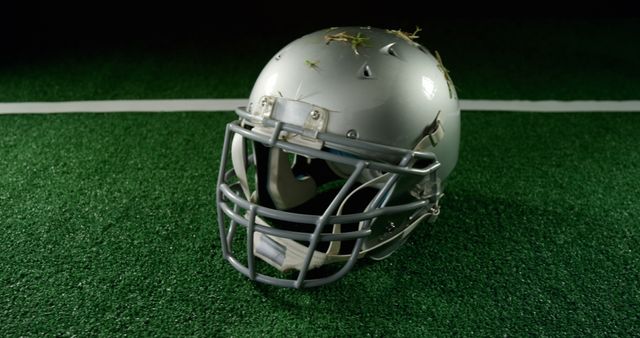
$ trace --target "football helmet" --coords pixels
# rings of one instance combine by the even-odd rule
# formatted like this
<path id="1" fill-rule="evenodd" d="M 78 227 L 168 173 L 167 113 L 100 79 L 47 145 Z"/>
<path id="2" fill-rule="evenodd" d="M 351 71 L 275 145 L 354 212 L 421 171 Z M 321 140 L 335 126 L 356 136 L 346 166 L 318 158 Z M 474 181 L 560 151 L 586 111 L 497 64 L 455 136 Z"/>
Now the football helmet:
<path id="1" fill-rule="evenodd" d="M 360 258 L 384 259 L 395 251 L 421 222 L 434 221 L 440 212 L 439 201 L 443 194 L 443 182 L 454 168 L 458 157 L 460 124 L 459 104 L 455 89 L 438 53 L 434 55 L 415 41 L 415 34 L 367 27 L 338 27 L 311 33 L 288 44 L 269 61 L 254 84 L 247 106 L 236 109 L 238 119 L 227 124 L 216 190 L 218 223 L 223 257 L 235 268 L 252 280 L 284 287 L 314 287 L 334 281 L 346 274 Z"/>

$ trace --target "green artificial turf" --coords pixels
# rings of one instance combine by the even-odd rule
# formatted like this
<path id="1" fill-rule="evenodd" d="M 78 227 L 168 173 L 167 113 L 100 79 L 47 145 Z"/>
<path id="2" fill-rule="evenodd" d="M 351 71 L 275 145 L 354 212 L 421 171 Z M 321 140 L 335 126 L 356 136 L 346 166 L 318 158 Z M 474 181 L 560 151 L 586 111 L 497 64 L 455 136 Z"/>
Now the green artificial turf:
<path id="1" fill-rule="evenodd" d="M 640 114 L 540 114 L 463 112 L 461 157 L 446 189 L 441 216 L 435 224 L 418 227 L 405 246 L 387 260 L 373 263 L 362 261 L 344 279 L 321 288 L 300 291 L 257 285 L 244 278 L 222 259 L 216 221 L 214 192 L 224 124 L 234 118 L 232 112 L 216 113 L 0 115 L 0 332 L 4 336 L 149 336 L 367 336 L 632 336 L 640 332 L 640 139 Z M 424 26 L 421 42 L 442 54 L 463 99 L 639 99 L 638 20 L 608 21 L 596 25 L 582 22 L 531 25 L 503 22 Z M 0 55 L 0 102 L 55 100 L 246 97 L 258 72 L 286 38 L 273 38 L 228 49 L 211 46 L 180 46 L 159 51 L 136 48 L 42 51 L 42 55 L 22 58 Z"/>
<path id="2" fill-rule="evenodd" d="M 638 198 L 640 194 L 639 116 L 634 114 L 558 114 L 474 113 L 464 113 L 460 162 L 448 185 L 441 216 L 435 224 L 420 227 L 405 246 L 385 262 L 363 263 L 339 282 L 317 289 L 299 291 L 254 285 L 222 260 L 215 216 L 214 188 L 224 123 L 233 118 L 230 113 L 122 114 L 91 114 L 0 116 L 0 303 L 0 330 L 5 336 L 54 335 L 124 335 L 319 336 L 526 335 L 632 335 L 640 331 L 640 235 Z"/>

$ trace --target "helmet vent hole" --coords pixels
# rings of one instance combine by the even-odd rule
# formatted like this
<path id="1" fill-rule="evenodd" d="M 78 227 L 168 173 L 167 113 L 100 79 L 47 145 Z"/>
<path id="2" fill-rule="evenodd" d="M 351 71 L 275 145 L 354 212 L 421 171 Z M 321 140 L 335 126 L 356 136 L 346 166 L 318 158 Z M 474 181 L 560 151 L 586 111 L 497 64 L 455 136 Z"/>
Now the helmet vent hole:
<path id="1" fill-rule="evenodd" d="M 361 78 L 367 79 L 374 78 L 373 73 L 370 66 L 368 64 L 364 64 L 361 68 L 360 73 L 361 74 Z"/>
<path id="2" fill-rule="evenodd" d="M 381 53 L 390 55 L 391 56 L 400 58 L 399 57 L 399 56 L 395 49 L 393 47 L 395 46 L 395 42 L 384 46 L 380 50 Z"/>
<path id="3" fill-rule="evenodd" d="M 424 47 L 422 45 L 418 45 L 418 49 L 424 53 L 428 55 L 430 54 L 428 50 Z"/>

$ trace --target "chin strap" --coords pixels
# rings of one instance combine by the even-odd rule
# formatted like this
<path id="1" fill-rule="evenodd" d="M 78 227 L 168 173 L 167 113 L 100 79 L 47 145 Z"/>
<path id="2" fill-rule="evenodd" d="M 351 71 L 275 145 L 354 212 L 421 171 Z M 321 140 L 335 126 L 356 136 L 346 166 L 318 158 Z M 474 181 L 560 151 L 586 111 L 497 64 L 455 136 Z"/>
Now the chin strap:
<path id="1" fill-rule="evenodd" d="M 275 268 L 281 271 L 298 270 L 303 266 L 305 256 L 309 249 L 308 247 L 290 239 L 269 236 L 257 231 L 254 235 L 255 248 L 253 253 Z M 381 241 L 370 247 L 364 248 L 358 253 L 358 258 L 369 256 L 373 259 L 380 260 L 388 257 L 403 243 L 411 232 L 423 221 L 434 222 L 439 214 L 438 200 L 436 200 L 435 204 L 415 212 L 409 219 L 410 223 L 401 231 Z M 313 269 L 328 263 L 343 262 L 349 260 L 350 254 L 339 254 L 341 241 L 331 241 L 326 252 L 314 251 L 309 268 Z M 341 215 L 344 207 L 351 198 L 360 190 L 387 180 L 390 174 L 384 174 L 366 182 L 355 189 L 342 201 L 336 214 Z M 341 234 L 341 224 L 333 224 L 332 234 Z M 260 217 L 256 217 L 256 223 L 266 226 L 270 226 Z M 360 229 L 365 221 L 359 224 Z"/>
<path id="2" fill-rule="evenodd" d="M 258 232 L 254 232 L 254 254 L 270 265 L 282 272 L 293 270 L 300 270 L 304 264 L 304 260 L 309 248 L 293 240 L 279 237 L 271 236 Z M 322 252 L 316 250 L 313 254 L 309 265 L 309 269 L 314 269 L 334 260 L 329 259 L 328 255 Z M 256 223 L 265 226 L 269 226 L 264 220 L 256 216 Z"/>
<path id="3" fill-rule="evenodd" d="M 254 232 L 254 254 L 261 259 L 280 271 L 300 270 L 304 263 L 305 256 L 309 249 L 308 247 L 290 239 L 269 236 L 259 232 Z M 437 203 L 425 212 L 421 211 L 417 217 L 404 229 L 393 236 L 379 243 L 374 246 L 363 249 L 358 253 L 358 259 L 368 255 L 371 259 L 380 260 L 389 257 L 399 246 L 405 242 L 409 234 L 423 221 L 434 222 L 439 213 L 439 207 Z M 314 252 L 308 269 L 313 269 L 328 263 L 343 262 L 349 260 L 350 254 L 338 254 L 340 247 L 340 241 L 332 241 L 326 253 L 318 251 Z M 256 223 L 265 226 L 270 226 L 259 217 L 256 217 Z M 333 233 L 340 233 L 340 225 L 335 223 Z"/>

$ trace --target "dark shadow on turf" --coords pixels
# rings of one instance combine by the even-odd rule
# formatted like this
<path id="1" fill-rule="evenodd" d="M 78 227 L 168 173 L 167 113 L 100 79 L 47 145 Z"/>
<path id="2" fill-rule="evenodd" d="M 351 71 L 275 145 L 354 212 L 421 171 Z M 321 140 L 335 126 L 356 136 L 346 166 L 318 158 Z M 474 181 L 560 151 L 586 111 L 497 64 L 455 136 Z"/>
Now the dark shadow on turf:
<path id="1" fill-rule="evenodd" d="M 603 215 L 597 218 L 583 210 L 556 210 L 486 195 L 476 191 L 452 191 L 444 213 L 437 223 L 419 228 L 405 246 L 387 260 L 381 262 L 361 261 L 347 277 L 325 287 L 292 291 L 256 284 L 255 289 L 275 307 L 289 309 L 312 320 L 320 317 L 338 322 L 354 316 L 373 318 L 410 318 L 426 321 L 471 317 L 471 321 L 484 319 L 499 322 L 506 328 L 537 327 L 557 324 L 559 333 L 577 332 L 568 325 L 581 320 L 584 313 L 601 313 L 609 318 L 608 325 L 621 325 L 630 317 L 634 296 L 620 288 L 623 284 L 633 285 L 640 275 L 632 266 L 632 256 L 617 256 L 614 248 L 605 246 L 612 236 L 624 236 L 616 227 L 615 222 Z M 603 233 L 593 233 L 594 226 L 603 229 Z"/>

